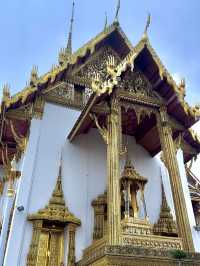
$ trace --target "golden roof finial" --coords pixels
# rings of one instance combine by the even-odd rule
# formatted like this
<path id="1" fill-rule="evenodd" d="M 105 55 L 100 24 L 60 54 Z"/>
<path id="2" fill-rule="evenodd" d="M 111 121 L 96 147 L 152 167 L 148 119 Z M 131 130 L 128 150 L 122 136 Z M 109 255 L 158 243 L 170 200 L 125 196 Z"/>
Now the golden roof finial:
<path id="1" fill-rule="evenodd" d="M 61 48 L 59 52 L 59 56 L 58 61 L 60 66 L 61 65 L 62 66 L 65 62 L 66 61 L 65 58 L 66 58 L 65 53 L 65 49 L 63 48 Z"/>
<path id="2" fill-rule="evenodd" d="M 10 86 L 7 84 L 6 83 L 3 87 L 3 96 L 2 101 L 4 101 L 4 102 L 10 98 Z"/>
<path id="3" fill-rule="evenodd" d="M 185 78 L 181 78 L 179 85 L 178 84 L 179 91 L 182 97 L 184 98 L 186 94 L 186 83 Z"/>
<path id="4" fill-rule="evenodd" d="M 119 21 L 119 13 L 121 5 L 121 1 L 119 0 L 118 0 L 117 5 L 115 16 L 114 22 L 118 23 Z"/>
<path id="5" fill-rule="evenodd" d="M 108 22 L 107 12 L 105 12 L 105 18 L 104 31 L 106 30 Z"/>
<path id="6" fill-rule="evenodd" d="M 31 85 L 35 85 L 37 80 L 38 80 L 38 67 L 35 65 L 34 64 L 31 71 L 30 84 Z"/>
<path id="7" fill-rule="evenodd" d="M 149 12 L 148 15 L 147 20 L 145 28 L 143 35 L 143 39 L 147 39 L 148 37 L 147 33 L 148 31 L 149 26 L 150 28 L 151 20 L 151 15 Z"/>

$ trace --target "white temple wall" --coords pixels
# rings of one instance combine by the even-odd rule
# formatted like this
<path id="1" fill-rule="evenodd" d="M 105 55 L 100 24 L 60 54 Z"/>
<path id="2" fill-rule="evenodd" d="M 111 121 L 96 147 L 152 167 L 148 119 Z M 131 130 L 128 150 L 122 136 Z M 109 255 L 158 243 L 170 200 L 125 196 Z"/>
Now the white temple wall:
<path id="1" fill-rule="evenodd" d="M 192 233 L 193 240 L 195 249 L 196 252 L 200 252 L 200 232 L 195 230 L 196 223 L 192 205 L 187 179 L 186 174 L 184 163 L 183 153 L 181 149 L 179 149 L 177 153 L 177 159 L 178 161 L 181 178 L 181 179 L 183 190 L 184 195 L 186 203 L 186 207 L 188 215 L 190 225 Z"/>
<path id="2" fill-rule="evenodd" d="M 71 128 L 75 122 L 78 116 L 79 112 L 55 105 L 46 103 L 43 118 L 41 122 L 41 126 L 38 147 L 38 149 L 35 160 L 33 173 L 32 188 L 30 192 L 29 199 L 29 204 L 28 215 L 37 212 L 40 208 L 44 208 L 47 204 L 50 198 L 55 185 L 59 167 L 61 154 L 61 148 L 63 148 L 64 143 L 66 140 L 67 133 Z M 20 266 L 25 266 L 26 264 L 27 255 L 29 250 L 32 234 L 32 225 L 30 222 L 26 222 L 26 226 L 24 232 L 22 247 L 22 252 L 20 260 Z M 65 164 L 63 160 L 63 165 Z"/>
<path id="3" fill-rule="evenodd" d="M 32 182 L 34 169 L 35 159 L 37 157 L 37 153 L 39 141 L 41 121 L 40 120 L 32 119 L 31 123 L 29 140 L 24 156 L 19 165 L 19 169 L 21 169 L 21 176 L 18 182 L 18 185 L 16 193 L 16 198 L 14 211 L 12 220 L 11 225 L 4 262 L 3 266 L 18 266 L 25 265 L 25 261 L 22 265 L 21 258 L 24 258 L 23 252 L 22 248 L 24 243 L 24 238 L 25 228 L 27 225 L 27 216 L 29 205 L 29 201 L 30 197 L 29 197 L 32 186 Z M 24 211 L 20 212 L 17 209 L 18 206 L 24 206 Z"/>
<path id="4" fill-rule="evenodd" d="M 7 189 L 7 182 L 5 182 L 3 186 L 3 190 L 1 195 L 0 193 L 0 221 L 2 224 L 3 216 L 5 215 L 3 215 L 5 207 L 5 201 Z M 3 167 L 0 167 L 0 180 L 3 181 L 4 175 L 4 171 Z"/>
<path id="5" fill-rule="evenodd" d="M 1 195 L 0 193 L 0 221 L 2 222 L 3 215 L 5 208 L 5 201 L 7 194 L 7 192 L 8 182 L 6 181 L 3 186 L 3 191 Z M 22 157 L 16 165 L 18 171 L 21 171 L 21 167 L 23 160 L 23 155 Z M 4 177 L 4 171 L 3 167 L 0 167 L 0 180 L 3 181 Z M 19 179 L 17 179 L 16 181 L 15 179 L 15 183 L 14 186 L 17 187 L 18 185 Z"/>
<path id="6" fill-rule="evenodd" d="M 2 224 L 4 216 L 5 208 L 6 198 L 7 194 L 7 190 L 8 182 L 6 182 L 4 183 L 3 192 L 0 196 L 0 220 Z"/>
<path id="7" fill-rule="evenodd" d="M 79 115 L 78 111 L 47 103 L 45 107 L 43 118 L 39 123 L 36 131 L 31 141 L 31 134 L 29 140 L 29 146 L 23 162 L 21 183 L 19 186 L 19 197 L 16 204 L 26 205 L 23 213 L 16 212 L 13 224 L 12 237 L 12 244 L 10 244 L 9 252 L 6 266 L 25 266 L 32 235 L 32 224 L 26 221 L 27 215 L 37 212 L 40 208 L 44 208 L 50 198 L 55 185 L 59 167 L 61 154 L 62 149 L 63 185 L 63 189 L 67 205 L 69 209 L 75 216 L 81 220 L 82 224 L 77 230 L 76 239 L 76 255 L 77 259 L 81 258 L 83 250 L 92 243 L 93 226 L 94 222 L 93 209 L 91 206 L 91 201 L 106 190 L 106 146 L 103 141 L 97 130 L 92 130 L 87 134 L 77 137 L 73 143 L 68 143 L 67 136 Z M 134 137 L 129 138 L 129 150 L 130 156 L 137 171 L 142 175 L 148 179 L 145 191 L 145 196 L 148 215 L 151 223 L 155 223 L 159 217 L 161 201 L 161 173 L 163 180 L 164 186 L 168 202 L 174 212 L 168 175 L 162 162 L 160 161 L 159 156 L 152 158 L 145 149 L 135 143 Z M 11 251 L 12 246 L 20 242 L 20 250 L 18 260 L 12 260 L 18 256 L 17 249 Z M 15 232 L 20 225 L 24 223 L 22 236 Z M 121 166 L 124 166 L 124 159 L 122 159 Z M 22 188 L 29 191 L 20 192 Z M 32 150 L 34 143 L 37 147 Z"/>
<path id="8" fill-rule="evenodd" d="M 167 200 L 172 212 L 173 216 L 175 217 L 174 205 L 173 202 L 170 183 L 168 172 L 164 165 L 160 159 L 160 155 L 156 155 L 153 159 L 146 150 L 141 146 L 136 144 L 134 137 L 128 137 L 128 144 L 130 156 L 134 166 L 138 173 L 148 179 L 145 189 L 145 199 L 147 208 L 147 212 L 149 219 L 152 224 L 158 220 L 160 212 L 161 200 L 162 195 L 161 194 L 161 176 L 163 183 L 165 192 Z M 124 159 L 121 166 L 124 167 Z"/>
<path id="9" fill-rule="evenodd" d="M 200 180 L 200 154 L 199 156 L 198 154 L 197 159 L 193 164 L 191 170 L 198 179 Z M 200 121 L 196 123 L 192 128 L 198 135 L 200 138 Z"/>

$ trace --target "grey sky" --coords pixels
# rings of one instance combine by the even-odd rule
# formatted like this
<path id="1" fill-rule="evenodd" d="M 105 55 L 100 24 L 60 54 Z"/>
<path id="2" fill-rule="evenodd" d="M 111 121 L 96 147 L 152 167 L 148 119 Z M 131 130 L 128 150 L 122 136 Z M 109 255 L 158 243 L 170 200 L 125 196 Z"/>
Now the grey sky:
<path id="1" fill-rule="evenodd" d="M 61 0 L 57 1 L 49 0 L 7 0 L 1 1 L 0 22 L 0 89 L 5 82 L 10 84 L 12 93 L 19 91 L 25 86 L 26 82 L 29 78 L 30 72 L 33 64 L 37 65 L 39 69 L 39 74 L 43 74 L 50 69 L 52 64 L 57 63 L 58 52 L 60 48 L 66 45 L 71 10 L 72 0 Z M 187 101 L 192 104 L 200 103 L 199 87 L 200 81 L 200 54 L 199 50 L 200 44 L 200 37 L 199 33 L 200 21 L 200 0 L 170 0 L 166 1 L 156 0 L 121 0 L 120 21 L 121 26 L 132 43 L 135 44 L 139 41 L 143 32 L 148 12 L 151 12 L 152 17 L 152 21 L 149 32 L 149 37 L 152 45 L 171 74 L 177 77 L 182 76 L 186 78 L 187 88 Z M 76 5 L 75 12 L 75 18 L 73 38 L 73 50 L 77 49 L 103 29 L 105 17 L 105 11 L 107 11 L 109 23 L 113 21 L 117 0 L 103 0 L 99 1 L 93 0 L 75 0 Z"/>

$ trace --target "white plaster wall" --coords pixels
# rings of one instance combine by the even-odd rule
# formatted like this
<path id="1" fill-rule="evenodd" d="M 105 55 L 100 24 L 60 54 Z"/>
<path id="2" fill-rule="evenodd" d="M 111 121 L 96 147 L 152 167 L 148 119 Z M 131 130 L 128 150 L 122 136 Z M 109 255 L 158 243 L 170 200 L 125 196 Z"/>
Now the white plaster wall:
<path id="1" fill-rule="evenodd" d="M 97 130 L 91 130 L 88 134 L 79 136 L 73 143 L 69 143 L 66 137 L 73 126 L 80 113 L 74 110 L 47 103 L 45 106 L 44 116 L 40 126 L 40 133 L 37 153 L 34 160 L 32 184 L 29 197 L 28 208 L 28 213 L 33 213 L 44 207 L 48 202 L 55 186 L 60 161 L 61 149 L 63 156 L 63 188 L 66 202 L 71 212 L 81 220 L 82 224 L 77 230 L 76 239 L 76 255 L 77 259 L 81 258 L 83 249 L 92 243 L 93 223 L 93 211 L 91 205 L 91 201 L 106 190 L 106 147 Z M 148 179 L 145 194 L 148 215 L 152 224 L 156 222 L 159 216 L 161 201 L 161 173 L 163 179 L 166 195 L 170 205 L 173 209 L 168 175 L 163 165 L 160 161 L 159 157 L 152 158 L 142 147 L 136 144 L 134 138 L 129 138 L 129 152 L 137 171 L 142 175 Z M 26 259 L 29 248 L 32 235 L 32 224 L 26 221 L 21 246 L 21 256 L 18 264 L 12 264 L 12 266 L 26 266 Z M 124 165 L 124 159 L 121 164 Z"/>
<path id="2" fill-rule="evenodd" d="M 188 215 L 190 225 L 192 233 L 193 240 L 194 246 L 196 252 L 200 252 L 200 232 L 196 231 L 195 228 L 196 223 L 191 200 L 188 184 L 186 174 L 184 162 L 183 153 L 181 149 L 179 149 L 177 153 L 177 158 L 180 172 L 183 191 L 186 203 L 186 207 Z"/>
<path id="3" fill-rule="evenodd" d="M 160 156 L 158 155 L 152 158 L 146 150 L 141 146 L 136 144 L 134 137 L 129 137 L 128 140 L 130 157 L 137 172 L 143 176 L 148 179 L 148 183 L 146 184 L 145 191 L 145 199 L 147 208 L 147 212 L 149 219 L 152 224 L 158 220 L 160 212 L 161 200 L 161 177 L 162 177 L 164 188 L 169 205 L 171 207 L 172 213 L 175 218 L 174 211 L 174 207 L 172 197 L 170 184 L 168 172 L 163 164 L 160 159 Z M 125 163 L 123 159 L 121 169 Z"/>
<path id="4" fill-rule="evenodd" d="M 20 164 L 18 165 L 21 170 L 21 176 L 18 182 L 15 205 L 12 222 L 11 223 L 10 231 L 4 262 L 4 266 L 10 265 L 15 266 L 21 265 L 21 254 L 23 257 L 22 250 L 24 238 L 24 229 L 27 224 L 27 216 L 29 204 L 29 198 L 30 192 L 32 188 L 32 182 L 34 170 L 35 160 L 37 156 L 40 132 L 41 120 L 32 119 L 31 123 L 29 141 L 25 153 L 24 157 Z M 17 209 L 18 206 L 24 206 L 24 211 L 20 213 Z"/>
<path id="5" fill-rule="evenodd" d="M 193 163 L 191 171 L 195 174 L 195 175 L 200 181 L 200 155 L 198 155 L 197 158 L 197 160 Z M 200 121 L 196 123 L 192 128 L 199 136 L 200 139 Z"/>
<path id="6" fill-rule="evenodd" d="M 0 196 L 0 220 L 2 224 L 3 221 L 4 214 L 5 208 L 5 203 L 7 188 L 7 182 L 5 182 L 4 185 L 3 189 L 3 193 Z M 4 171 L 3 167 L 0 167 L 0 180 L 3 180 L 4 176 Z"/>
<path id="7" fill-rule="evenodd" d="M 2 195 L 0 195 L 0 219 L 1 223 L 4 215 L 5 207 L 5 201 L 7 193 L 7 186 L 8 186 L 7 182 L 5 182 Z M 21 171 L 21 165 L 23 160 L 23 156 L 22 155 L 22 159 L 20 159 L 16 166 L 18 171 Z M 4 171 L 3 167 L 0 167 L 0 180 L 3 180 L 4 176 Z M 14 187 L 17 188 L 19 181 L 19 179 L 15 180 L 15 182 Z"/>

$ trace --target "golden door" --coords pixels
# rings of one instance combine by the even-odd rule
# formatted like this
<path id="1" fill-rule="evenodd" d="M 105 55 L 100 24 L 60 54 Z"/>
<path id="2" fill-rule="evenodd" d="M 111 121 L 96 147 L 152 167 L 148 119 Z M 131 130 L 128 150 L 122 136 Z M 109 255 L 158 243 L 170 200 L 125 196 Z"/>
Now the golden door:
<path id="1" fill-rule="evenodd" d="M 64 242 L 63 232 L 49 231 L 45 231 L 47 232 L 42 232 L 40 235 L 38 250 L 36 265 L 37 266 L 62 266 L 63 264 L 64 256 L 64 252 L 63 248 Z"/>

